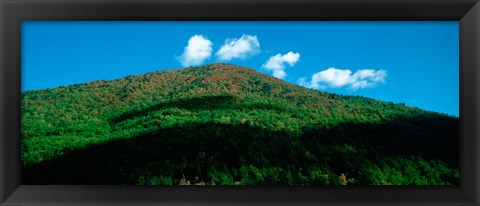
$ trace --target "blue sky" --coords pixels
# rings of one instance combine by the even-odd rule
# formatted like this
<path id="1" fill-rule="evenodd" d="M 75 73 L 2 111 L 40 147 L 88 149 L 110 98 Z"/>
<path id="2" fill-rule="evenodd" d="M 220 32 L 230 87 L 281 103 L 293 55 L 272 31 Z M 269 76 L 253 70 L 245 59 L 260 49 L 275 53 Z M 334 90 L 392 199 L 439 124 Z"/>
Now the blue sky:
<path id="1" fill-rule="evenodd" d="M 415 106 L 424 109 L 459 116 L 459 22 L 421 22 L 417 21 L 407 22 L 248 22 L 67 22 L 53 22 L 27 21 L 22 23 L 22 91 L 56 87 L 98 80 L 111 80 L 134 74 L 141 74 L 154 71 L 219 62 L 231 63 L 246 66 L 295 84 L 336 93 L 351 95 L 358 95 Z"/>

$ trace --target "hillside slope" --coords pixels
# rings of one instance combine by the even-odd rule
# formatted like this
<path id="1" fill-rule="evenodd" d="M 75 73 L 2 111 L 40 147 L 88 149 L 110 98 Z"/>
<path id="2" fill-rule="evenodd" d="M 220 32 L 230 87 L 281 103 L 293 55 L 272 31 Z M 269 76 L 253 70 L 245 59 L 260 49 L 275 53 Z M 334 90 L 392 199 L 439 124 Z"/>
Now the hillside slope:
<path id="1" fill-rule="evenodd" d="M 243 67 L 227 64 L 212 64 L 202 66 L 156 72 L 109 81 L 100 81 L 22 93 L 22 184 L 184 184 L 188 182 L 199 184 L 290 185 L 400 184 L 415 185 L 442 184 L 458 184 L 458 118 L 397 104 L 362 97 L 338 95 L 301 87 Z"/>

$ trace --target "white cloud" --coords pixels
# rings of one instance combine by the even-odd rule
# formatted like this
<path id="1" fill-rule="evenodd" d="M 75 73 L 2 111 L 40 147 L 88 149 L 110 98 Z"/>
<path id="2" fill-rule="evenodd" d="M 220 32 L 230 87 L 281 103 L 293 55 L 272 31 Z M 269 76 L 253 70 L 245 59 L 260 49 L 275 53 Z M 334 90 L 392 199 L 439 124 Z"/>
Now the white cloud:
<path id="1" fill-rule="evenodd" d="M 329 69 L 313 74 L 310 82 L 307 81 L 305 77 L 299 78 L 296 83 L 302 86 L 318 89 L 319 88 L 327 88 L 325 87 L 337 88 L 346 86 L 354 90 L 368 88 L 373 87 L 380 83 L 384 83 L 388 73 L 384 70 L 360 69 L 352 75 L 352 71 L 347 69 L 345 70 L 333 68 L 327 68 Z"/>
<path id="2" fill-rule="evenodd" d="M 217 57 L 221 60 L 229 61 L 234 58 L 245 59 L 248 57 L 258 54 L 260 51 L 260 44 L 258 40 L 257 36 L 247 35 L 243 34 L 239 39 L 226 39 L 224 44 L 216 53 Z"/>
<path id="3" fill-rule="evenodd" d="M 184 48 L 184 52 L 181 56 L 177 58 L 180 63 L 185 67 L 191 66 L 198 65 L 202 64 L 203 62 L 211 57 L 212 51 L 212 42 L 206 37 L 202 35 L 193 35 L 188 41 L 188 45 Z"/>
<path id="4" fill-rule="evenodd" d="M 318 88 L 320 83 L 324 83 L 331 87 L 335 88 L 337 87 L 341 87 L 347 84 L 351 81 L 351 76 L 350 76 L 352 72 L 349 70 L 342 70 L 333 68 L 329 68 L 329 69 L 316 73 L 312 75 L 311 86 L 311 87 L 316 88 Z"/>
<path id="5" fill-rule="evenodd" d="M 286 54 L 282 55 L 278 54 L 269 58 L 265 64 L 263 64 L 263 67 L 269 70 L 273 71 L 273 76 L 282 79 L 284 78 L 288 75 L 285 71 L 285 63 L 291 66 L 292 66 L 296 65 L 294 64 L 299 61 L 300 55 L 299 53 L 294 53 L 291 51 Z"/>
<path id="6" fill-rule="evenodd" d="M 297 84 L 301 86 L 308 87 L 307 77 L 306 79 L 306 77 L 302 77 L 297 80 Z"/>
<path id="7" fill-rule="evenodd" d="M 278 78 L 281 79 L 285 78 L 287 75 L 287 73 L 283 70 L 273 70 L 273 74 L 272 74 L 273 76 Z"/>

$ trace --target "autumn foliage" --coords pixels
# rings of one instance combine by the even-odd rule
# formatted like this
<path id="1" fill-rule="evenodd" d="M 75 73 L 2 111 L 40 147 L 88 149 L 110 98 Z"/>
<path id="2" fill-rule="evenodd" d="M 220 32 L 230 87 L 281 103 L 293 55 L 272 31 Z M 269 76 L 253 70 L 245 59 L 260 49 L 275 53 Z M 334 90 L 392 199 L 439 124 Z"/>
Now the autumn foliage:
<path id="1" fill-rule="evenodd" d="M 227 64 L 213 64 L 196 67 L 162 71 L 127 77 L 112 81 L 98 81 L 56 88 L 22 92 L 22 129 L 21 159 L 22 163 L 22 184 L 125 184 L 158 185 L 187 184 L 192 185 L 438 185 L 459 183 L 458 156 L 458 118 L 407 106 L 358 96 L 344 96 L 306 88 L 291 84 L 248 68 Z"/>

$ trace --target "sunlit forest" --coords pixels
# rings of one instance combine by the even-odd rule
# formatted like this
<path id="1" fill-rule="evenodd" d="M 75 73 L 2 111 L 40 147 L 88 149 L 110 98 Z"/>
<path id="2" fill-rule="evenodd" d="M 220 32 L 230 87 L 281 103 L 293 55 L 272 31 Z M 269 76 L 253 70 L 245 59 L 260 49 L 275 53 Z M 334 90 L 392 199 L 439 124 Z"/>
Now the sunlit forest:
<path id="1" fill-rule="evenodd" d="M 298 86 L 245 67 L 228 64 L 210 64 L 202 66 L 168 70 L 127 77 L 111 81 L 98 81 L 48 89 L 24 91 L 21 98 L 22 132 L 21 154 L 22 174 L 22 184 L 96 184 L 143 185 L 451 185 L 459 184 L 458 147 L 459 118 L 418 108 L 357 96 L 340 95 Z"/>

